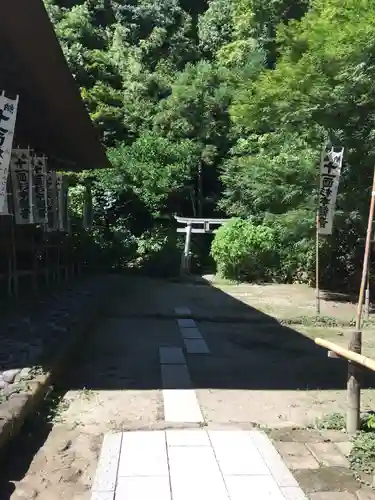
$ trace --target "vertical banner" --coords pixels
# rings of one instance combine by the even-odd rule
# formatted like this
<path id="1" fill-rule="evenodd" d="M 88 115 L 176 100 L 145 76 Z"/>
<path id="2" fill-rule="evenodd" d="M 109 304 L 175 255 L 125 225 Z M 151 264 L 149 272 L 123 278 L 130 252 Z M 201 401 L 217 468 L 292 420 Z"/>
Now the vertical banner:
<path id="1" fill-rule="evenodd" d="M 86 230 L 91 230 L 92 226 L 93 218 L 93 211 L 92 194 L 91 187 L 87 184 L 86 183 L 84 196 L 83 217 L 83 228 Z"/>
<path id="2" fill-rule="evenodd" d="M 10 166 L 11 171 L 12 189 L 14 204 L 15 224 L 33 224 L 33 218 L 32 195 L 33 190 L 32 175 L 32 164 L 30 150 L 17 149 L 12 151 Z"/>
<path id="3" fill-rule="evenodd" d="M 33 198 L 33 215 L 34 223 L 42 225 L 48 223 L 47 198 L 47 177 L 46 158 L 42 157 L 34 156 L 31 161 L 32 165 L 33 190 L 32 194 Z"/>
<path id="4" fill-rule="evenodd" d="M 7 98 L 3 91 L 0 97 L 0 214 L 8 214 L 7 193 L 7 184 L 12 148 L 17 113 L 19 97 L 17 96 L 14 100 Z"/>
<path id="5" fill-rule="evenodd" d="M 52 170 L 47 172 L 47 216 L 48 220 L 47 225 L 47 232 L 56 231 L 58 227 L 58 207 L 57 198 L 56 171 Z"/>
<path id="6" fill-rule="evenodd" d="M 319 212 L 319 235 L 327 235 L 332 234 L 333 223 L 335 212 L 336 201 L 341 172 L 344 151 L 344 147 L 338 152 L 333 148 L 329 151 L 324 151 L 322 158 L 320 170 Z"/>
<path id="7" fill-rule="evenodd" d="M 66 231 L 66 205 L 67 185 L 64 180 L 63 175 L 59 173 L 60 174 L 56 174 L 56 178 L 58 207 L 58 231 Z"/>

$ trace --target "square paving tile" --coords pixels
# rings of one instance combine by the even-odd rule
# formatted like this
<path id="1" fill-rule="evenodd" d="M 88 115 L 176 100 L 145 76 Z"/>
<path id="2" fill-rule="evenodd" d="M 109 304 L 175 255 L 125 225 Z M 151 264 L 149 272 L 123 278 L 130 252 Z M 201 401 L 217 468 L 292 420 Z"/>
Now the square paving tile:
<path id="1" fill-rule="evenodd" d="M 305 494 L 300 487 L 281 487 L 281 490 L 286 500 L 308 500 L 307 496 Z"/>
<path id="2" fill-rule="evenodd" d="M 251 438 L 248 432 L 242 431 L 209 431 L 209 436 L 216 456 L 221 470 L 224 475 L 271 475 L 270 471 L 265 462 Z"/>
<path id="3" fill-rule="evenodd" d="M 322 466 L 318 469 L 302 469 L 294 471 L 294 476 L 307 495 L 317 492 L 346 492 L 355 493 L 358 489 L 358 484 L 351 471 L 346 468 L 336 467 L 326 467 Z"/>
<path id="4" fill-rule="evenodd" d="M 124 432 L 123 435 L 118 473 L 118 477 L 131 476 L 169 476 L 165 433 L 162 431 L 135 431 L 133 432 Z"/>
<path id="5" fill-rule="evenodd" d="M 192 327 L 196 327 L 196 324 L 194 320 L 189 318 L 185 318 L 181 319 L 178 319 L 177 322 L 179 327 L 188 328 Z"/>
<path id="6" fill-rule="evenodd" d="M 229 494 L 231 500 L 267 499 L 268 500 L 285 500 L 285 498 L 272 476 L 226 476 L 225 481 Z"/>
<path id="7" fill-rule="evenodd" d="M 160 347 L 159 350 L 160 363 L 163 364 L 185 364 L 186 362 L 185 357 L 181 348 L 177 347 L 169 346 L 165 347 Z"/>
<path id="8" fill-rule="evenodd" d="M 115 500 L 171 500 L 171 493 L 169 477 L 162 477 L 124 477 L 120 478 L 117 486 Z"/>
<path id="9" fill-rule="evenodd" d="M 169 389 L 163 390 L 164 412 L 164 419 L 166 422 L 183 423 L 198 423 L 204 421 L 198 401 L 194 390 L 182 389 Z"/>
<path id="10" fill-rule="evenodd" d="M 192 383 L 189 372 L 187 366 L 183 364 L 171 365 L 166 364 L 161 366 L 161 373 L 162 385 L 163 389 L 188 389 L 192 388 Z"/>
<path id="11" fill-rule="evenodd" d="M 276 448 L 277 448 L 285 462 L 288 467 L 294 470 L 297 469 L 319 469 L 319 463 L 313 456 L 304 443 L 286 442 L 274 442 Z"/>
<path id="12" fill-rule="evenodd" d="M 298 487 L 298 483 L 267 436 L 264 432 L 256 431 L 250 431 L 250 436 L 266 463 L 266 464 L 279 486 L 284 487 Z"/>
<path id="13" fill-rule="evenodd" d="M 185 339 L 202 339 L 202 337 L 201 333 L 197 327 L 184 328 L 180 327 L 180 332 L 184 340 Z"/>
<path id="14" fill-rule="evenodd" d="M 210 351 L 204 339 L 184 339 L 184 342 L 187 353 L 192 354 L 210 354 Z"/>
<path id="15" fill-rule="evenodd" d="M 211 444 L 207 432 L 203 430 L 166 430 L 167 442 L 167 446 L 211 446 Z"/>
<path id="16" fill-rule="evenodd" d="M 206 500 L 210 499 L 221 500 L 229 500 L 225 484 L 213 451 L 211 447 L 199 446 L 195 447 L 183 446 L 179 447 L 178 446 L 168 448 L 172 494 L 173 500 Z"/>
<path id="17" fill-rule="evenodd" d="M 115 493 L 113 492 L 93 492 L 90 498 L 90 500 L 114 500 L 115 498 Z"/>
<path id="18" fill-rule="evenodd" d="M 335 444 L 330 442 L 322 442 L 320 443 L 307 443 L 306 445 L 318 462 L 328 467 L 349 467 L 349 463 L 346 457 L 343 455 Z"/>

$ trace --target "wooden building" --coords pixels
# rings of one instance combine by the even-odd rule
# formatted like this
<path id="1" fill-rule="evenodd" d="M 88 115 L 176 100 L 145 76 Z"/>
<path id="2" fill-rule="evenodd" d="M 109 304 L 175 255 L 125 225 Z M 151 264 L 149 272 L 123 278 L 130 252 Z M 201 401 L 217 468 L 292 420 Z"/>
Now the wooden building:
<path id="1" fill-rule="evenodd" d="M 0 20 L 0 89 L 10 96 L 19 95 L 18 110 L 13 147 L 30 148 L 41 155 L 45 155 L 56 170 L 75 171 L 109 167 L 109 162 L 80 96 L 79 90 L 72 76 L 44 6 L 42 0 L 0 0 L 1 13 Z M 24 275 L 35 289 L 41 283 L 68 276 L 71 259 L 68 236 L 63 233 L 46 235 L 27 225 L 21 226 L 15 225 L 13 216 L 0 216 L 0 288 L 7 293 L 18 294 L 19 283 Z"/>

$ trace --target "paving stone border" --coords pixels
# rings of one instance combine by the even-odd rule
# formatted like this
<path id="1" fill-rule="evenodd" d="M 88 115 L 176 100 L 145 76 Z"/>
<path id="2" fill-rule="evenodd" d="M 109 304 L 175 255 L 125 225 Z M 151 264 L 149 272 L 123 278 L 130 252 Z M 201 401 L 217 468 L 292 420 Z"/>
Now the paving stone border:
<path id="1" fill-rule="evenodd" d="M 45 396 L 54 378 L 61 372 L 70 353 L 85 334 L 89 334 L 90 328 L 106 306 L 112 295 L 118 281 L 115 276 L 97 276 L 88 278 L 73 284 L 36 304 L 34 313 L 25 314 L 23 310 L 11 321 L 6 321 L 0 327 L 0 367 L 4 370 L 0 371 L 0 451 L 19 431 L 26 417 L 36 409 Z"/>
<path id="2" fill-rule="evenodd" d="M 312 500 L 375 500 L 375 491 L 365 487 L 356 479 L 354 474 L 349 468 L 348 458 L 352 444 L 348 435 L 344 432 L 332 430 L 288 429 L 268 429 L 267 433 L 274 445 L 308 497 Z"/>

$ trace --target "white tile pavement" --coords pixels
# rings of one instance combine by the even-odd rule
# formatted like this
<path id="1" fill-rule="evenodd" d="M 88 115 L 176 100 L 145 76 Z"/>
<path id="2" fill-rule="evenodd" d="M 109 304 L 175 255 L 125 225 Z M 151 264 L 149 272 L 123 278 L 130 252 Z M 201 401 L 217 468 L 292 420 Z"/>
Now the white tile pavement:
<path id="1" fill-rule="evenodd" d="M 308 500 L 266 435 L 259 431 L 211 431 L 193 430 L 137 431 L 105 436 L 93 486 L 91 500 L 218 500 Z"/>

